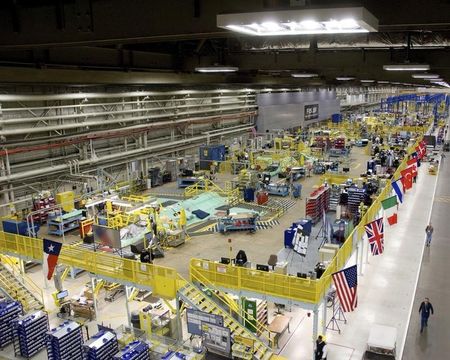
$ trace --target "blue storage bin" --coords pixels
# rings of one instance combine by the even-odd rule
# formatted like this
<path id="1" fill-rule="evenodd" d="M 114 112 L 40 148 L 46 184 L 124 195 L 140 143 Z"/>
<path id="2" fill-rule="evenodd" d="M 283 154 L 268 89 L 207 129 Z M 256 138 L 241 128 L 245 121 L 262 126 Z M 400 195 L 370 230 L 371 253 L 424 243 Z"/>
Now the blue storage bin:
<path id="1" fill-rule="evenodd" d="M 295 232 L 296 231 L 292 228 L 289 228 L 284 231 L 284 245 L 286 249 L 288 247 L 291 248 L 293 247 L 292 244 L 294 238 Z"/>
<path id="2" fill-rule="evenodd" d="M 244 201 L 249 202 L 253 202 L 255 197 L 255 189 L 251 188 L 245 188 L 243 194 Z"/>

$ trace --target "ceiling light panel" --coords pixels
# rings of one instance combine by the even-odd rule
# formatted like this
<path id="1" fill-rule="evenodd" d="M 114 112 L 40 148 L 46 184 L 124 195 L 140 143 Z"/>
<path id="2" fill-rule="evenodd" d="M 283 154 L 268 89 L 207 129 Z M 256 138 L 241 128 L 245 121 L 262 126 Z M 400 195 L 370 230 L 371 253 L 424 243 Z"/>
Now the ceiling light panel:
<path id="1" fill-rule="evenodd" d="M 239 70 L 238 67 L 226 66 L 207 66 L 203 67 L 197 67 L 196 66 L 195 71 L 203 73 L 217 73 L 236 72 Z"/>
<path id="2" fill-rule="evenodd" d="M 389 71 L 426 71 L 430 69 L 430 66 L 426 64 L 395 64 L 393 65 L 385 65 L 384 64 L 383 69 Z"/>
<path id="3" fill-rule="evenodd" d="M 425 73 L 421 74 L 414 74 L 413 73 L 412 78 L 419 79 L 430 79 L 439 78 L 439 75 L 437 74 L 432 74 Z"/>
<path id="4" fill-rule="evenodd" d="M 292 73 L 291 76 L 295 78 L 311 78 L 316 77 L 319 75 L 315 73 Z"/>
<path id="5" fill-rule="evenodd" d="M 265 12 L 243 13 L 217 15 L 217 26 L 229 30 L 249 35 L 262 36 L 297 35 L 310 34 L 328 34 L 351 33 L 361 33 L 374 32 L 378 31 L 378 20 L 368 11 L 362 7 L 351 7 L 347 8 L 334 8 L 291 10 Z"/>
<path id="6" fill-rule="evenodd" d="M 340 77 L 336 77 L 336 80 L 341 81 L 348 81 L 356 79 L 353 77 L 346 76 L 342 76 Z"/>

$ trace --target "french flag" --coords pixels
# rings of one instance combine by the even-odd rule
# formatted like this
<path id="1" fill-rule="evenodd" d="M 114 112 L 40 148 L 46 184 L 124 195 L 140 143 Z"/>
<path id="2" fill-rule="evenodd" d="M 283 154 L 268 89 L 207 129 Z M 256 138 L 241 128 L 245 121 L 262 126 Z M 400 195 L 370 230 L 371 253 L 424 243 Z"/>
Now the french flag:
<path id="1" fill-rule="evenodd" d="M 62 243 L 61 243 L 47 239 L 44 239 L 43 244 L 44 249 L 43 260 L 43 270 L 47 275 L 47 279 L 51 281 L 54 271 L 55 267 L 56 267 L 59 255 L 62 248 Z"/>
<path id="2" fill-rule="evenodd" d="M 400 177 L 400 178 L 394 181 L 392 181 L 392 186 L 395 192 L 400 203 L 404 202 L 403 201 L 404 187 L 403 189 L 402 177 Z"/>

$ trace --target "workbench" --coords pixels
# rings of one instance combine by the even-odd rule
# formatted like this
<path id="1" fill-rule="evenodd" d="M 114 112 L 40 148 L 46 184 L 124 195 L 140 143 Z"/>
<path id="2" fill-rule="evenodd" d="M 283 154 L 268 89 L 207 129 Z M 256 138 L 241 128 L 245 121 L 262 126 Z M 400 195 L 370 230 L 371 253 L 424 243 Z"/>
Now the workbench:
<path id="1" fill-rule="evenodd" d="M 177 179 L 178 188 L 185 188 L 195 184 L 198 183 L 198 185 L 196 185 L 200 188 L 204 187 L 204 180 L 197 177 L 181 177 Z"/>
<path id="2" fill-rule="evenodd" d="M 367 342 L 367 349 L 364 355 L 364 359 L 395 359 L 396 352 L 397 330 L 395 327 L 373 324 L 369 334 L 369 338 Z"/>
<path id="3" fill-rule="evenodd" d="M 291 319 L 287 316 L 283 315 L 277 315 L 274 319 L 268 326 L 268 328 L 269 332 L 274 334 L 274 342 L 278 348 L 278 343 L 279 339 L 284 333 L 287 329 L 289 333 L 290 331 L 289 324 Z"/>
<path id="4" fill-rule="evenodd" d="M 80 317 L 92 320 L 96 318 L 94 305 L 93 300 L 86 300 L 86 303 L 81 303 L 80 301 L 76 300 L 71 300 L 70 303 L 70 309 L 73 313 L 75 317 Z"/>
<path id="5" fill-rule="evenodd" d="M 50 215 L 48 222 L 48 234 L 52 235 L 63 236 L 65 232 L 73 230 L 79 227 L 79 222 L 83 217 L 81 210 L 75 210 L 65 214 L 54 217 L 50 219 Z"/>

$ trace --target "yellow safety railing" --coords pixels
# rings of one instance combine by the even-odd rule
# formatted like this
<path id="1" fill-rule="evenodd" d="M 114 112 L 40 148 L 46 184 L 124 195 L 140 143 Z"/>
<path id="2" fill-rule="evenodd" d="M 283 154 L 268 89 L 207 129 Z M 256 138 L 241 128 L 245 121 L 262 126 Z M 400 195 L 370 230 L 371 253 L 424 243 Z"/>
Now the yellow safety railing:
<path id="1" fill-rule="evenodd" d="M 152 196 L 146 195 L 141 196 L 139 195 L 130 195 L 126 196 L 122 196 L 121 199 L 131 202 L 138 203 L 144 203 L 150 201 L 151 197 Z"/>
<path id="2" fill-rule="evenodd" d="M 137 261 L 123 258 L 110 254 L 102 252 L 93 252 L 85 249 L 63 245 L 59 260 L 60 263 L 87 271 L 96 274 L 100 277 L 126 283 L 132 285 L 151 288 L 156 297 L 157 296 L 171 299 L 175 297 L 177 289 L 177 273 L 175 269 L 151 264 L 144 264 Z M 0 252 L 33 260 L 42 261 L 43 253 L 43 246 L 42 239 L 28 237 L 10 233 L 0 232 Z"/>
<path id="3" fill-rule="evenodd" d="M 135 223 L 139 221 L 139 213 L 132 213 L 112 212 L 108 212 L 105 219 L 105 217 L 102 218 L 106 220 L 106 226 L 110 228 L 116 229 L 120 229 L 127 226 L 132 223 Z M 101 217 L 96 217 L 95 221 L 98 226 L 102 217 Z"/>
<path id="4" fill-rule="evenodd" d="M 290 299 L 312 303 L 316 303 L 320 301 L 317 289 L 317 282 L 309 279 L 304 279 L 292 276 L 256 270 L 243 267 L 225 265 L 213 261 L 198 259 L 190 259 L 190 273 L 200 274 L 217 287 L 237 290 L 235 291 L 245 290 L 257 293 L 261 293 L 274 296 L 274 297 Z"/>

